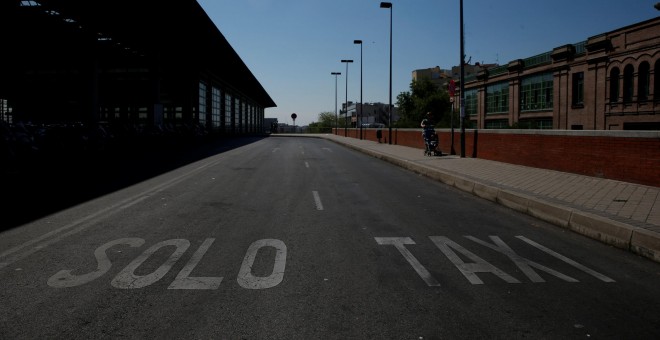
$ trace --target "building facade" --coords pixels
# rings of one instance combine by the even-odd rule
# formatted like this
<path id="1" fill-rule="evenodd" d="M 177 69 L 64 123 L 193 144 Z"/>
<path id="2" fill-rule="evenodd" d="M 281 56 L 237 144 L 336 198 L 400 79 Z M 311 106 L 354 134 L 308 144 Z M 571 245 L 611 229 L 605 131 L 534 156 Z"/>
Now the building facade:
<path id="1" fill-rule="evenodd" d="M 350 117 L 350 127 L 360 127 L 360 123 L 364 127 L 389 126 L 389 117 L 388 104 L 382 103 L 362 103 L 362 107 L 360 103 L 349 102 L 348 111 L 348 117 Z M 392 104 L 392 123 L 396 122 L 399 118 L 396 107 Z M 342 112 L 340 118 L 345 117 Z M 363 112 L 362 116 L 359 112 Z"/>
<path id="2" fill-rule="evenodd" d="M 465 78 L 465 110 L 471 126 L 480 129 L 513 127 L 542 129 L 591 130 L 660 130 L 660 76 L 655 73 L 660 67 L 660 17 L 588 38 L 583 42 L 556 47 L 551 51 L 530 58 L 514 60 L 505 65 L 485 68 Z"/>
<path id="3" fill-rule="evenodd" d="M 414 70 L 412 73 L 412 77 L 413 81 L 418 81 L 425 78 L 430 80 L 433 84 L 442 89 L 446 89 L 451 79 L 460 79 L 460 66 L 455 66 L 450 70 L 442 69 L 438 66 L 431 68 Z M 472 64 L 466 63 L 464 66 L 464 73 L 465 77 L 474 77 L 477 73 L 486 69 L 498 66 L 497 64 L 482 64 L 478 63 Z"/>
<path id="4" fill-rule="evenodd" d="M 440 88 L 446 88 L 449 81 L 452 77 L 451 70 L 446 70 L 442 69 L 438 66 L 434 67 L 425 69 L 420 69 L 412 71 L 412 81 L 418 81 L 425 78 L 430 80 L 434 84 Z"/>

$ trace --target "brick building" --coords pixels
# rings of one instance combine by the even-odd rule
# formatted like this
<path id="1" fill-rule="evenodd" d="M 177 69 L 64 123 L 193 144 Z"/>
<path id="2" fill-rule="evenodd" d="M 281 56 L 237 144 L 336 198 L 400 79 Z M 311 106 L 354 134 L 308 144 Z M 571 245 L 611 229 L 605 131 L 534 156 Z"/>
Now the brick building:
<path id="1" fill-rule="evenodd" d="M 583 42 L 556 47 L 551 51 L 530 58 L 514 60 L 505 65 L 487 68 L 465 78 L 465 109 L 472 126 L 480 129 L 514 127 L 543 129 L 588 130 L 660 130 L 660 75 L 655 74 L 660 65 L 660 17 L 588 38 Z"/>

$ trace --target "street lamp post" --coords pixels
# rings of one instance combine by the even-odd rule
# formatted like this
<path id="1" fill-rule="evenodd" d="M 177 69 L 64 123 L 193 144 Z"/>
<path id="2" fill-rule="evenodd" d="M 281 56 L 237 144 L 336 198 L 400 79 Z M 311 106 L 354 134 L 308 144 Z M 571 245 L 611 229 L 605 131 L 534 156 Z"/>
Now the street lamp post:
<path id="1" fill-rule="evenodd" d="M 363 63 L 363 59 L 362 54 L 363 48 L 362 40 L 354 40 L 354 44 L 359 44 L 361 53 L 360 54 L 360 107 L 359 118 L 360 136 L 361 141 L 363 138 L 362 115 L 363 115 Z"/>
<path id="2" fill-rule="evenodd" d="M 460 157 L 465 158 L 465 115 L 465 109 L 464 70 L 464 62 L 465 58 L 464 49 L 464 43 L 463 4 L 463 0 L 460 0 L 460 64 L 460 120 L 461 138 L 460 136 L 461 152 Z"/>
<path id="3" fill-rule="evenodd" d="M 389 77 L 389 105 L 388 109 L 389 113 L 389 124 L 388 122 L 389 130 L 389 139 L 388 143 L 392 145 L 392 10 L 392 3 L 388 2 L 380 2 L 380 8 L 386 8 L 390 9 L 390 54 Z"/>
<path id="4" fill-rule="evenodd" d="M 342 74 L 340 73 L 342 72 L 330 72 L 332 73 L 330 74 L 335 76 L 335 134 L 338 134 L 338 123 L 337 104 L 337 76 Z"/>
<path id="5" fill-rule="evenodd" d="M 353 63 L 353 60 L 341 60 L 342 63 L 346 63 L 346 90 L 345 88 L 346 93 L 345 112 L 345 137 L 347 137 L 348 116 L 348 101 L 347 97 L 348 87 L 348 65 L 349 63 Z"/>
<path id="6" fill-rule="evenodd" d="M 449 89 L 451 105 L 451 116 L 450 120 L 451 128 L 451 141 L 450 152 L 451 156 L 456 154 L 454 147 L 454 119 L 456 102 L 455 99 L 455 81 L 451 78 L 449 85 Z"/>

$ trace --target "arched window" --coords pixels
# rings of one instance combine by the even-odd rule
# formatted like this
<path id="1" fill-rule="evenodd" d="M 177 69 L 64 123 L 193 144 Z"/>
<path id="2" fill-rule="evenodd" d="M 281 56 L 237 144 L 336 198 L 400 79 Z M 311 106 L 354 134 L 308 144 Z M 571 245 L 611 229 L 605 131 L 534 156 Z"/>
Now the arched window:
<path id="1" fill-rule="evenodd" d="M 615 67 L 610 72 L 610 103 L 616 103 L 619 101 L 620 91 L 619 79 L 620 73 L 619 69 Z"/>
<path id="2" fill-rule="evenodd" d="M 659 75 L 658 71 L 660 68 L 660 59 L 655 62 L 654 67 L 654 87 L 653 94 L 654 100 L 659 101 L 660 101 L 660 73 Z"/>
<path id="3" fill-rule="evenodd" d="M 639 67 L 638 80 L 638 101 L 647 101 L 649 97 L 650 75 L 650 66 L 648 62 L 642 62 Z"/>
<path id="4" fill-rule="evenodd" d="M 623 102 L 628 103 L 632 102 L 633 98 L 634 88 L 634 84 L 633 80 L 634 76 L 634 68 L 632 65 L 628 65 L 624 68 L 623 87 Z"/>

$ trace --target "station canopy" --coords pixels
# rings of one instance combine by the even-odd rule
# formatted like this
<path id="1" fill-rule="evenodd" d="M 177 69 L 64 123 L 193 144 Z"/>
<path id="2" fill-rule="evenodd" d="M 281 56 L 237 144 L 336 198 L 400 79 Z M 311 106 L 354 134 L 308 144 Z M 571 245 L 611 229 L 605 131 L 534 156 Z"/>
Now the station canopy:
<path id="1" fill-rule="evenodd" d="M 200 79 L 200 74 L 236 94 L 247 97 L 261 107 L 275 107 L 274 102 L 196 0 L 1 0 L 0 5 L 0 43 L 4 61 L 0 65 L 0 97 L 7 97 L 19 89 L 25 90 L 25 75 L 33 73 L 69 74 L 73 77 L 97 68 L 110 69 L 117 67 L 128 69 L 147 68 L 150 73 L 157 72 L 161 78 L 168 78 L 170 82 L 186 82 L 191 79 Z M 171 85 L 169 91 L 181 91 Z M 34 90 L 41 90 L 38 85 Z"/>

